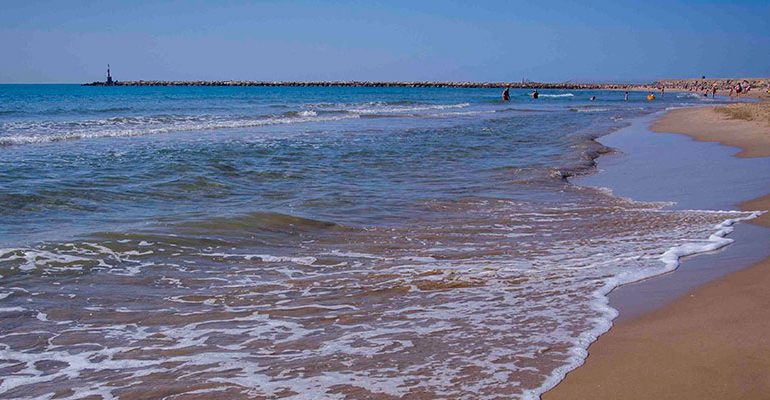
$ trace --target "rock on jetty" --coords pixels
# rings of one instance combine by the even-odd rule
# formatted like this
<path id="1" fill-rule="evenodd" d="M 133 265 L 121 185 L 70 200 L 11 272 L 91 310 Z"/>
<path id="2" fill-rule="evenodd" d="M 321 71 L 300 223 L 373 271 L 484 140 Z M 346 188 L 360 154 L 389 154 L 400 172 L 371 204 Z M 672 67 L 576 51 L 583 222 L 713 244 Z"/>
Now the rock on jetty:
<path id="1" fill-rule="evenodd" d="M 235 81 L 231 80 L 225 81 L 178 81 L 140 80 L 138 81 L 126 81 L 114 82 L 111 86 L 272 86 L 315 87 L 400 87 L 423 88 L 503 88 L 508 87 L 516 89 L 609 89 L 629 89 L 639 85 L 623 84 L 581 83 L 568 82 L 558 83 L 528 82 L 455 82 L 421 81 L 382 82 L 376 81 Z M 94 82 L 84 84 L 84 86 L 107 86 L 106 82 Z"/>

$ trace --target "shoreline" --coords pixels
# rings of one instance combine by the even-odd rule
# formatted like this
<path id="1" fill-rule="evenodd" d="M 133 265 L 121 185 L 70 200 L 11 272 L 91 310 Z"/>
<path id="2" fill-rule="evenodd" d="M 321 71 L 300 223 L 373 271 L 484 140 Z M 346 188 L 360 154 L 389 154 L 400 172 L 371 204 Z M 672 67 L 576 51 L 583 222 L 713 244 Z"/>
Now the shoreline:
<path id="1" fill-rule="evenodd" d="M 646 399 L 759 398 L 770 391 L 770 384 L 762 381 L 770 372 L 770 340 L 760 336 L 770 330 L 770 296 L 762 290 L 770 284 L 770 257 L 766 257 L 757 263 L 731 260 L 721 262 L 730 264 L 730 269 L 687 290 L 680 291 L 666 302 L 629 319 L 618 318 L 611 329 L 590 345 L 585 363 L 571 372 L 551 390 L 542 395 L 545 400 L 585 398 L 598 399 Z M 738 157 L 770 157 L 770 131 L 754 121 L 736 121 L 718 115 L 714 106 L 672 110 L 654 122 L 650 131 L 683 134 L 697 141 L 717 142 L 725 146 L 739 147 Z M 770 210 L 770 192 L 739 204 L 739 209 L 744 210 Z M 747 222 L 764 230 L 770 229 L 770 212 Z M 626 311 L 611 298 L 609 303 L 623 315 Z M 650 280 L 664 281 L 677 274 L 673 272 Z M 713 256 L 696 259 L 702 264 L 714 263 Z M 629 291 L 630 284 L 617 288 L 618 292 Z M 683 260 L 685 267 L 690 267 L 691 261 Z M 634 301 L 642 301 L 638 296 Z"/>

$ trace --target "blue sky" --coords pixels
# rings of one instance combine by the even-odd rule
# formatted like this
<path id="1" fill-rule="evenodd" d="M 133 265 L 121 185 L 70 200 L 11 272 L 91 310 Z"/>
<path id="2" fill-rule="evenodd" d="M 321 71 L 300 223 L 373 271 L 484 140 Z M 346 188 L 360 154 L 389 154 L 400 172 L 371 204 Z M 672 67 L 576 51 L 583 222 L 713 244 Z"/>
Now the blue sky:
<path id="1" fill-rule="evenodd" d="M 83 82 L 104 79 L 105 64 L 111 63 L 115 79 L 368 80 L 436 80 L 517 81 L 523 78 L 540 81 L 645 81 L 667 77 L 724 76 L 770 76 L 770 1 L 451 1 L 24 1 L 2 0 L 0 10 L 0 82 Z"/>

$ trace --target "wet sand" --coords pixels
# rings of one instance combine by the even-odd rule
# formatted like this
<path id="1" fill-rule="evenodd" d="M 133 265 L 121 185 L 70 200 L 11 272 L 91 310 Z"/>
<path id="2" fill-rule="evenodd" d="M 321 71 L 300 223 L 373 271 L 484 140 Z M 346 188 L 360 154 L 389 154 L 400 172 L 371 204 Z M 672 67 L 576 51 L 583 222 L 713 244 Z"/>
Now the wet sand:
<path id="1" fill-rule="evenodd" d="M 770 302 L 770 258 L 766 258 L 752 266 L 696 288 L 667 306 L 631 319 L 622 319 L 605 335 L 591 345 L 586 363 L 568 375 L 565 380 L 543 396 L 545 400 L 562 399 L 766 399 L 770 390 Z M 669 113 L 652 126 L 655 131 L 682 133 L 702 141 L 715 141 L 742 149 L 737 155 L 743 157 L 770 157 L 769 128 L 763 122 L 731 119 L 711 108 L 676 110 Z M 739 204 L 744 210 L 770 210 L 770 194 Z M 767 235 L 766 228 L 770 228 L 770 212 L 751 222 L 763 227 L 758 240 Z M 709 262 L 709 257 L 700 257 L 699 262 Z M 770 185 L 765 185 L 761 190 L 769 189 Z M 621 317 L 625 311 L 621 305 Z"/>

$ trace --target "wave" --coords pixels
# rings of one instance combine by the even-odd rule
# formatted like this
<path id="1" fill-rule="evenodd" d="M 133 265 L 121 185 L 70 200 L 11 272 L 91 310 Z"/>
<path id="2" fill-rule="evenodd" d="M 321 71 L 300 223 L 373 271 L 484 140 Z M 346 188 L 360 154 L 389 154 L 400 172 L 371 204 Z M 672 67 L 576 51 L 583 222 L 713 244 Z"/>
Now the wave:
<path id="1" fill-rule="evenodd" d="M 23 145 L 82 139 L 90 139 L 110 137 L 133 137 L 176 132 L 255 127 L 270 125 L 320 122 L 359 118 L 356 114 L 318 116 L 316 112 L 310 111 L 287 113 L 279 116 L 243 117 L 186 116 L 182 115 L 162 115 L 139 117 L 116 117 L 107 119 L 63 122 L 50 121 L 32 122 L 14 122 L 3 124 L 1 129 L 11 133 L 0 138 L 0 146 Z"/>
<path id="2" fill-rule="evenodd" d="M 570 108 L 569 110 L 573 112 L 587 113 L 602 112 L 606 112 L 611 110 L 609 108 L 599 107 L 595 107 L 585 106 L 587 107 L 582 107 Z"/>
<path id="3" fill-rule="evenodd" d="M 460 116 L 466 116 L 486 114 L 492 113 L 496 112 L 493 110 L 491 111 L 466 111 L 446 112 L 440 113 L 428 114 L 428 116 L 433 117 L 437 117 Z"/>
<path id="4" fill-rule="evenodd" d="M 338 104 L 329 104 L 334 108 L 324 108 L 314 104 L 312 109 L 285 112 L 280 114 L 251 116 L 235 116 L 164 114 L 144 116 L 119 116 L 108 118 L 71 121 L 14 121 L 0 124 L 0 132 L 4 133 L 0 138 L 0 146 L 23 145 L 82 139 L 92 139 L 110 137 L 133 137 L 176 132 L 255 127 L 269 125 L 322 122 L 371 117 L 387 116 L 410 117 L 418 116 L 422 112 L 466 108 L 471 103 L 445 104 L 425 104 L 409 106 L 415 102 L 399 101 L 397 102 L 368 102 L 340 108 Z M 100 110 L 104 112 L 116 112 L 120 110 L 130 110 L 130 108 L 105 108 Z"/>
<path id="5" fill-rule="evenodd" d="M 307 110 L 303 111 L 290 111 L 283 114 L 283 116 L 288 117 L 313 117 L 318 115 L 319 114 L 315 111 L 311 110 Z"/>
<path id="6" fill-rule="evenodd" d="M 347 227 L 331 222 L 275 212 L 254 212 L 246 214 L 223 217 L 211 217 L 194 221 L 175 222 L 168 225 L 172 233 L 157 231 L 158 227 L 129 233 L 116 231 L 97 232 L 71 242 L 45 242 L 31 246 L 0 248 L 0 277 L 19 274 L 54 272 L 59 273 L 85 273 L 95 268 L 105 267 L 113 272 L 136 274 L 145 264 L 136 258 L 162 254 L 165 248 L 173 248 L 179 251 L 194 249 L 198 250 L 224 247 L 224 249 L 235 250 L 232 246 L 241 243 L 253 244 L 258 240 L 263 244 L 271 241 L 279 245 L 285 244 L 288 236 L 335 231 L 350 231 Z M 265 263 L 289 262 L 302 265 L 311 265 L 316 261 L 316 257 L 264 253 L 216 252 L 206 251 L 197 255 L 223 258 L 240 257 L 246 260 L 260 260 Z M 133 258 L 135 265 L 127 266 Z M 0 292 L 0 299 L 7 296 Z M 118 261 L 116 265 L 109 260 Z"/>
<path id="7" fill-rule="evenodd" d="M 689 92 L 679 92 L 677 93 L 676 94 L 676 98 L 692 98 L 699 99 L 704 97 L 703 95 L 699 93 Z"/>
<path id="8" fill-rule="evenodd" d="M 318 108 L 348 108 L 371 107 L 403 106 L 416 105 L 431 105 L 432 103 L 421 102 L 410 100 L 397 100 L 395 101 L 378 101 L 356 102 L 328 102 L 308 103 L 304 104 L 304 107 L 313 109 Z"/>
<path id="9" fill-rule="evenodd" d="M 399 107 L 389 106 L 369 108 L 356 108 L 346 109 L 345 111 L 355 114 L 368 114 L 391 113 L 406 113 L 423 111 L 440 110 L 458 108 L 464 108 L 471 105 L 468 103 L 458 103 L 460 104 L 437 105 L 424 105 L 412 107 Z"/>
<path id="10" fill-rule="evenodd" d="M 495 112 L 517 112 L 532 113 L 536 113 L 553 112 L 552 110 L 538 109 L 519 108 L 513 107 L 509 107 L 507 108 L 495 110 Z"/>
<path id="11" fill-rule="evenodd" d="M 177 229 L 187 234 L 199 232 L 208 235 L 214 232 L 224 233 L 229 236 L 236 236 L 245 232 L 267 231 L 272 232 L 293 232 L 332 229 L 342 227 L 336 223 L 274 212 L 254 212 L 247 214 L 229 217 L 219 217 L 183 223 L 177 226 Z"/>
<path id="12" fill-rule="evenodd" d="M 43 115 L 68 115 L 72 114 L 77 115 L 84 115 L 110 113 L 131 111 L 134 109 L 130 107 L 116 107 L 94 108 L 63 108 L 59 107 L 55 108 L 40 110 L 25 110 L 21 109 L 13 110 L 0 110 L 0 115 L 32 115 L 36 116 Z"/>
<path id="13" fill-rule="evenodd" d="M 130 107 L 107 107 L 109 108 L 87 109 L 75 109 L 71 110 L 71 111 L 75 112 L 88 113 L 100 113 L 119 112 L 130 111 L 133 109 Z M 63 110 L 68 113 L 70 110 Z"/>
<path id="14" fill-rule="evenodd" d="M 230 253 L 199 253 L 199 255 L 206 257 L 213 257 L 225 259 L 230 258 L 242 258 L 245 260 L 255 260 L 257 259 L 265 263 L 291 263 L 308 266 L 313 264 L 317 261 L 317 257 L 307 256 L 302 257 L 284 256 L 278 256 L 267 254 L 252 254 Z"/>
<path id="15" fill-rule="evenodd" d="M 324 103 L 313 105 L 306 105 L 313 110 L 320 112 L 345 113 L 362 115 L 373 114 L 399 114 L 450 109 L 464 108 L 470 106 L 470 103 L 444 104 L 431 104 L 400 101 L 398 102 L 373 102 L 353 104 L 344 104 Z"/>
<path id="16" fill-rule="evenodd" d="M 561 98 L 574 97 L 574 94 L 570 93 L 566 93 L 562 94 L 539 94 L 539 97 L 552 98 Z"/>

